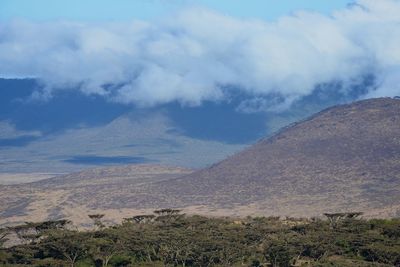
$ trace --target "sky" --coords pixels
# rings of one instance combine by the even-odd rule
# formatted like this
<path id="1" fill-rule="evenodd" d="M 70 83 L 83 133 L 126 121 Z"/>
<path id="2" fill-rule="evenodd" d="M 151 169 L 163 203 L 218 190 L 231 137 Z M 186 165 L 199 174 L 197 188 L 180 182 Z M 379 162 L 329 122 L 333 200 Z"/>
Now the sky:
<path id="1" fill-rule="evenodd" d="M 0 6 L 0 78 L 36 78 L 42 86 L 32 97 L 44 99 L 50 99 L 60 91 L 76 90 L 86 95 L 97 95 L 113 102 L 144 107 L 150 107 L 176 102 L 186 106 L 198 106 L 207 101 L 220 102 L 229 101 L 233 94 L 243 94 L 244 98 L 237 108 L 238 112 L 281 111 L 290 108 L 293 104 L 313 94 L 319 88 L 334 84 L 339 94 L 351 94 L 367 80 L 373 80 L 374 84 L 366 89 L 363 98 L 400 95 L 400 89 L 400 0 L 358 0 L 351 4 L 346 1 L 317 1 L 219 0 L 188 1 L 174 0 L 112 0 L 61 1 L 49 0 L 2 0 Z"/>
<path id="2" fill-rule="evenodd" d="M 273 20 L 292 11 L 301 9 L 314 11 L 329 14 L 332 10 L 344 8 L 351 0 L 282 0 L 278 1 L 274 0 L 84 0 L 3 0 L 0 3 L 0 18 L 3 20 L 19 17 L 30 19 L 41 20 L 67 19 L 74 20 L 108 20 L 153 19 L 164 16 L 181 8 L 192 6 L 200 6 L 207 7 L 232 16 L 247 18 L 257 18 L 269 20 Z"/>

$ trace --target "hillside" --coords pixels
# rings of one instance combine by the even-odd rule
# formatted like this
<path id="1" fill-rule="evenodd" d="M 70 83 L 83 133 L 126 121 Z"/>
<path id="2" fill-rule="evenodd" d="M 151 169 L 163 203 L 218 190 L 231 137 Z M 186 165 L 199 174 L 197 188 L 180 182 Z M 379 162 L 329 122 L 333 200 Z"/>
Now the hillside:
<path id="1" fill-rule="evenodd" d="M 1 192 L 0 225 L 35 220 L 68 218 L 79 223 L 84 224 L 88 222 L 87 213 L 104 213 L 108 221 L 117 220 L 130 215 L 148 212 L 160 208 L 183 208 L 186 213 L 239 216 L 253 215 L 318 216 L 325 212 L 361 211 L 368 216 L 400 216 L 400 99 L 382 98 L 361 101 L 346 105 L 336 106 L 323 111 L 305 120 L 286 127 L 271 137 L 263 139 L 241 152 L 206 169 L 194 172 L 185 169 L 152 165 L 133 165 L 95 169 L 48 179 L 33 183 L 0 187 Z"/>
<path id="2" fill-rule="evenodd" d="M 257 212 L 271 214 L 282 214 L 300 216 L 314 216 L 326 211 L 358 210 L 375 215 L 400 215 L 400 99 L 382 98 L 361 101 L 346 105 L 336 106 L 318 113 L 304 121 L 286 127 L 272 137 L 261 140 L 253 146 L 211 167 L 171 181 L 154 184 L 153 192 L 162 187 L 159 193 L 164 192 L 170 196 L 175 196 L 171 204 L 179 206 L 184 205 L 206 205 L 218 209 L 225 209 L 230 213 L 237 214 Z"/>

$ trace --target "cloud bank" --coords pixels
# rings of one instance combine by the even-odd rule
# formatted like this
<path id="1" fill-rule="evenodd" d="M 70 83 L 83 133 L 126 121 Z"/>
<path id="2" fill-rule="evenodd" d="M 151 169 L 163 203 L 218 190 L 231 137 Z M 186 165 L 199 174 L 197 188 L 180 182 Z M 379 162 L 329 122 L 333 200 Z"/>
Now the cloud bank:
<path id="1" fill-rule="evenodd" d="M 319 85 L 335 82 L 343 84 L 340 90 L 349 90 L 367 75 L 375 75 L 376 87 L 371 88 L 365 97 L 388 96 L 400 95 L 400 0 L 360 0 L 343 10 L 339 10 L 328 16 L 316 13 L 301 11 L 273 22 L 251 19 L 239 19 L 201 8 L 185 9 L 172 16 L 157 21 L 147 22 L 141 21 L 96 23 L 69 21 L 38 22 L 19 20 L 0 23 L 0 77 L 36 77 L 43 83 L 44 88 L 40 91 L 40 95 L 50 97 L 59 90 L 80 90 L 86 94 L 97 94 L 118 102 L 143 106 L 151 106 L 176 101 L 188 105 L 200 105 L 204 100 L 219 101 L 228 99 L 232 90 L 239 91 L 251 98 L 246 102 L 258 106 L 265 102 L 276 107 L 286 107 L 295 101 L 311 94 Z"/>

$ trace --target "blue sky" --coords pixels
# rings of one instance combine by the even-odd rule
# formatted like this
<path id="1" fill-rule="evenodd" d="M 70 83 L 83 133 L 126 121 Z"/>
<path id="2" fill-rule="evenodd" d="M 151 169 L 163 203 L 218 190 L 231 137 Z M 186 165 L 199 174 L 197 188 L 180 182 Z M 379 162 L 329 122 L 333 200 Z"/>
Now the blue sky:
<path id="1" fill-rule="evenodd" d="M 0 0 L 0 19 L 5 20 L 17 17 L 38 20 L 66 19 L 79 20 L 128 20 L 133 18 L 140 19 L 150 19 L 165 15 L 183 7 L 192 5 L 209 7 L 223 13 L 238 17 L 253 17 L 272 20 L 296 10 L 301 9 L 311 10 L 327 14 L 336 9 L 340 9 L 346 6 L 351 0 L 244 0 L 140 0 L 37 0 Z"/>

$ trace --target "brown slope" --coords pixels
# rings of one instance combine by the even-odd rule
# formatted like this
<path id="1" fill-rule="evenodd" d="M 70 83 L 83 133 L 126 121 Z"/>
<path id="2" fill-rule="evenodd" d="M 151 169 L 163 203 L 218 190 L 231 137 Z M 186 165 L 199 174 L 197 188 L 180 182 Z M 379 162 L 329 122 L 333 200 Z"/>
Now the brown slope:
<path id="1" fill-rule="evenodd" d="M 154 184 L 151 190 L 157 195 L 166 194 L 170 200 L 163 205 L 183 206 L 202 205 L 219 209 L 224 208 L 233 213 L 256 213 L 304 216 L 318 215 L 327 211 L 361 210 L 368 213 L 395 216 L 400 214 L 400 100 L 388 98 L 366 100 L 346 105 L 337 106 L 323 111 L 302 122 L 289 126 L 270 138 L 262 140 L 251 147 L 207 169 L 202 170 L 181 178 Z"/>

